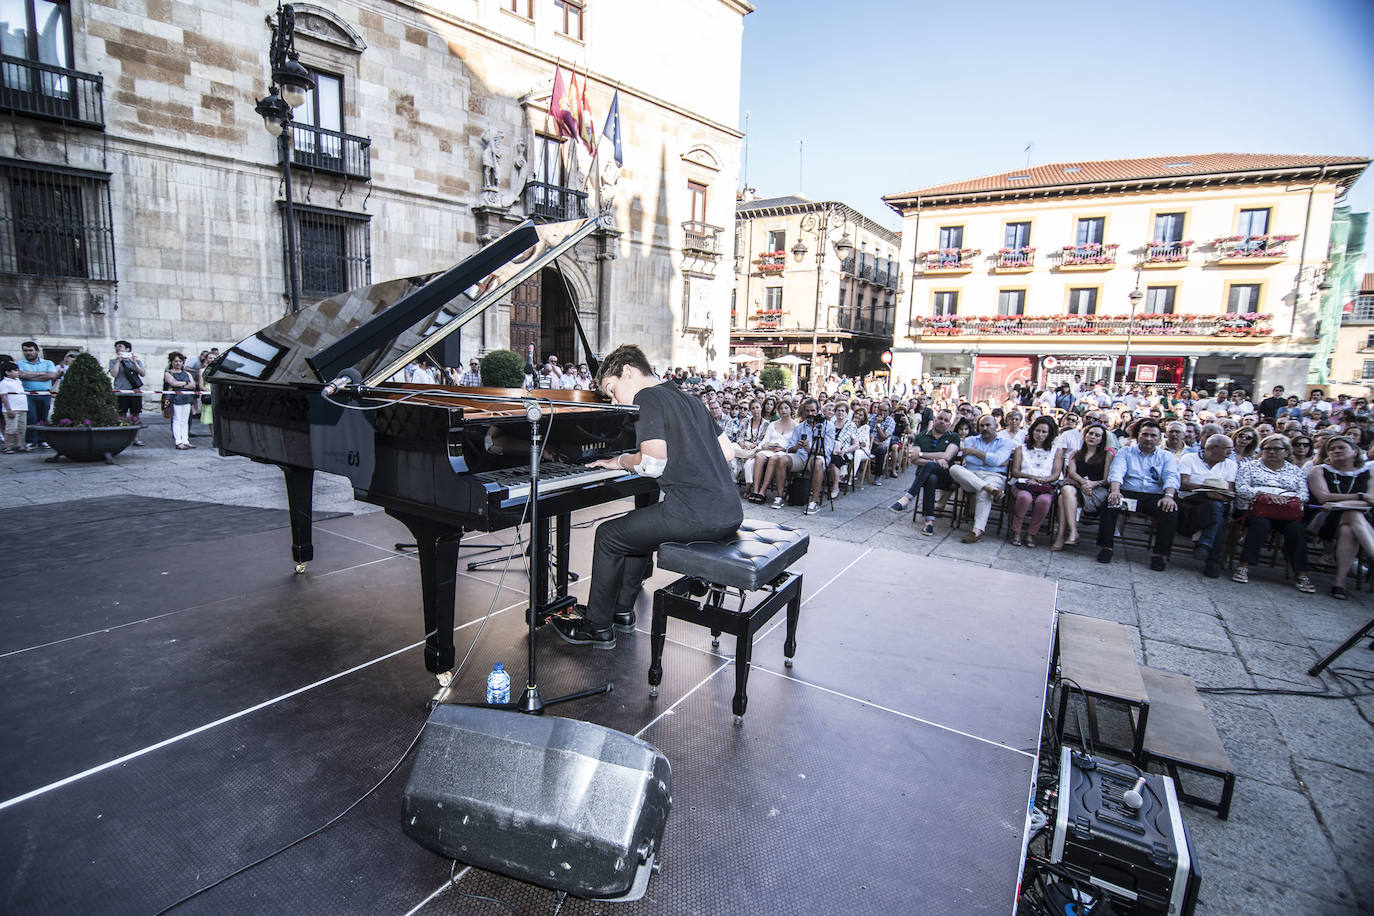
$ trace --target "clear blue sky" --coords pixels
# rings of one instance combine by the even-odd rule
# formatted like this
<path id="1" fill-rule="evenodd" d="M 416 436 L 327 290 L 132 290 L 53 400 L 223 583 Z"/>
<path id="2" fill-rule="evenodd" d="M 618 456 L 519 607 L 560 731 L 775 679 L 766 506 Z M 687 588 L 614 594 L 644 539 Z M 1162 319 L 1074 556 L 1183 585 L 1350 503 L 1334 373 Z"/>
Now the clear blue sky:
<path id="1" fill-rule="evenodd" d="M 744 19 L 741 128 L 749 112 L 747 179 L 763 198 L 798 192 L 813 200 L 839 199 L 891 228 L 898 228 L 897 216 L 879 200 L 885 194 L 1022 167 L 1029 141 L 1031 163 L 1221 152 L 1374 156 L 1374 0 L 1224 1 L 1110 0 L 1093 4 L 992 2 L 936 3 L 925 0 L 752 0 L 758 9 Z M 1374 174 L 1365 173 L 1348 197 L 1356 211 L 1374 209 Z M 799 180 L 798 141 L 805 140 L 804 169 Z"/>

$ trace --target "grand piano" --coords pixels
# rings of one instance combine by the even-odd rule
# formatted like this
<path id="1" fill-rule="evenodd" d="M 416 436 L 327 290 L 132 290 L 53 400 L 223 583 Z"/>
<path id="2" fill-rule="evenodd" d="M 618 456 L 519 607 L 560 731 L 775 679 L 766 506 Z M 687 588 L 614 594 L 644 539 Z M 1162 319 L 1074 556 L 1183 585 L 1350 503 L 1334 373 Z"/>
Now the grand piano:
<path id="1" fill-rule="evenodd" d="M 326 299 L 285 317 L 228 349 L 206 374 L 215 410 L 214 443 L 221 454 L 242 456 L 281 467 L 286 480 L 296 572 L 301 573 L 313 556 L 311 533 L 313 475 L 319 470 L 349 477 L 357 499 L 375 504 L 406 525 L 414 537 L 421 572 L 426 667 L 443 681 L 454 664 L 454 607 L 458 550 L 463 532 L 505 530 L 538 515 L 530 533 L 531 613 L 562 605 L 569 583 L 570 512 L 632 496 L 638 506 L 658 501 L 655 480 L 630 473 L 585 467 L 586 462 L 635 448 L 634 409 L 609 404 L 597 392 L 484 388 L 396 383 L 402 371 L 598 228 L 596 218 L 537 226 L 527 221 L 443 273 L 378 283 Z M 532 426 L 526 410 L 538 407 L 539 477 L 537 505 L 529 506 Z M 346 376 L 351 382 L 340 391 L 326 392 L 326 384 Z"/>

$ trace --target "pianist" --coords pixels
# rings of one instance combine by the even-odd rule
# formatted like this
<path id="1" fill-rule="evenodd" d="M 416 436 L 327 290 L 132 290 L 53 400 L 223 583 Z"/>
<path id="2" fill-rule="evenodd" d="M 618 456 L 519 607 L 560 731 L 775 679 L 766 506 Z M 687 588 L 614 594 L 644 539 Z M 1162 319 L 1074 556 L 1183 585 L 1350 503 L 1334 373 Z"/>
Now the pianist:
<path id="1" fill-rule="evenodd" d="M 663 501 L 602 523 L 596 531 L 588 605 L 551 621 L 556 633 L 568 643 L 606 649 L 615 648 L 615 631 L 632 632 L 635 622 L 634 603 L 648 572 L 653 551 L 665 541 L 718 540 L 733 536 L 744 518 L 730 466 L 734 448 L 700 401 L 672 384 L 661 382 L 638 346 L 624 344 L 603 360 L 597 387 L 616 403 L 639 406 L 636 428 L 638 451 L 591 463 L 591 467 L 618 468 L 657 478 Z"/>

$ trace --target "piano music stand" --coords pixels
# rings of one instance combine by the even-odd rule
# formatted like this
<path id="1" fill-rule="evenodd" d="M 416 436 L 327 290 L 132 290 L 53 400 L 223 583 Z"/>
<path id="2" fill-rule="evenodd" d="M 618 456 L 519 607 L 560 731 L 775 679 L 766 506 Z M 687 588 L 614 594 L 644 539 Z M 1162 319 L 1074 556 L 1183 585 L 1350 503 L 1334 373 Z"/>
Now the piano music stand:
<path id="1" fill-rule="evenodd" d="M 538 503 L 541 454 L 539 424 L 544 412 L 536 400 L 525 399 L 526 417 L 531 426 L 530 449 L 530 469 L 529 522 L 531 531 L 530 604 L 526 615 L 528 627 L 528 647 L 527 684 L 520 700 L 509 704 L 465 703 L 460 705 L 512 710 L 533 715 L 541 715 L 546 707 L 611 692 L 615 686 L 611 683 L 547 700 L 541 696 L 537 683 L 537 631 L 542 622 L 539 618 L 548 612 L 561 610 L 571 605 L 575 600 L 569 596 L 541 607 L 540 599 L 545 596 L 545 588 L 536 586 L 536 580 L 546 583 L 548 578 L 547 541 L 539 532 L 540 521 Z"/>

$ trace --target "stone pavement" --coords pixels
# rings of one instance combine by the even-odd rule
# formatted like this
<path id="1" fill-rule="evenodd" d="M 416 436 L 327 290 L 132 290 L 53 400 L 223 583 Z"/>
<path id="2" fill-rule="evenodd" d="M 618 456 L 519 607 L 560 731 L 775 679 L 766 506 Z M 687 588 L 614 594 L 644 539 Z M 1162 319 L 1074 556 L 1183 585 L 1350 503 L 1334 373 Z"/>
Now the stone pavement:
<path id="1" fill-rule="evenodd" d="M 1363 645 L 1348 652 L 1336 667 L 1362 670 L 1364 675 L 1307 677 L 1306 668 L 1374 616 L 1374 596 L 1364 591 L 1341 603 L 1327 596 L 1328 579 L 1317 574 L 1318 595 L 1300 595 L 1277 569 L 1257 568 L 1249 585 L 1201 577 L 1199 564 L 1182 554 L 1163 574 L 1149 571 L 1143 551 L 1119 545 L 1112 565 L 1096 564 L 1091 545 L 1060 554 L 1012 547 L 995 534 L 968 546 L 940 520 L 935 537 L 923 537 L 908 512 L 898 515 L 886 507 L 904 488 L 892 481 L 840 497 L 833 508 L 803 519 L 800 510 L 748 506 L 749 515 L 803 524 L 813 534 L 968 563 L 970 595 L 977 595 L 977 568 L 989 566 L 1057 580 L 1059 611 L 1111 619 L 1132 628 L 1140 662 L 1190 674 L 1201 688 L 1247 688 L 1245 693 L 1204 693 L 1204 699 L 1239 777 L 1228 822 L 1203 809 L 1184 807 L 1203 874 L 1200 914 L 1335 914 L 1374 911 L 1374 696 L 1369 696 L 1374 657 Z M 124 493 L 261 507 L 285 507 L 281 473 L 274 468 L 215 454 L 201 425 L 193 424 L 195 451 L 174 451 L 168 422 L 150 415 L 145 448 L 131 448 L 116 458 L 117 467 L 46 462 L 48 451 L 0 457 L 0 507 Z M 351 488 L 340 478 L 317 474 L 314 508 L 323 511 L 371 512 L 377 507 L 352 501 Z M 923 594 L 913 580 L 914 598 L 957 605 L 957 596 Z M 1286 695 L 1283 691 L 1324 692 L 1324 697 Z"/>

